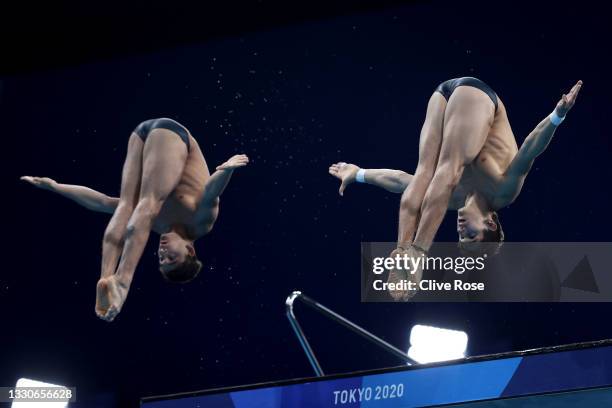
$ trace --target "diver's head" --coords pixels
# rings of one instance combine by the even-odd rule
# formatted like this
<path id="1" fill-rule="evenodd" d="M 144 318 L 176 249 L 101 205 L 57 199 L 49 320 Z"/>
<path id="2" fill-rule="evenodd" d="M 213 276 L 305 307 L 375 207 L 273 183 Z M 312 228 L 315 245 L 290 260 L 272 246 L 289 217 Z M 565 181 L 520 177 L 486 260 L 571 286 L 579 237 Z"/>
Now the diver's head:
<path id="1" fill-rule="evenodd" d="M 192 241 L 184 238 L 175 232 L 171 232 L 160 235 L 158 254 L 159 256 L 159 269 L 163 277 L 169 282 L 182 283 L 186 283 L 194 279 L 199 273 L 202 267 L 202 263 L 197 259 L 194 246 Z"/>
<path id="2" fill-rule="evenodd" d="M 460 244 L 467 244 L 473 242 L 502 242 L 504 239 L 504 234 L 499 219 L 498 214 L 489 207 L 484 200 L 474 197 L 469 197 L 466 201 L 465 206 L 458 210 L 457 221 L 457 229 Z"/>

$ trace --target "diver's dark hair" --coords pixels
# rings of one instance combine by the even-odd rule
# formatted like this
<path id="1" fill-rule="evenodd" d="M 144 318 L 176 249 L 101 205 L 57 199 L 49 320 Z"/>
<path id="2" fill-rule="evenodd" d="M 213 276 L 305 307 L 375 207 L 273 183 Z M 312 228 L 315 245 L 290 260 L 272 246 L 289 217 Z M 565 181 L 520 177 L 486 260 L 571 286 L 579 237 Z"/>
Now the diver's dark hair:
<path id="1" fill-rule="evenodd" d="M 483 238 L 482 242 L 500 242 L 500 243 L 504 241 L 505 237 L 498 215 L 494 210 L 492 213 L 492 218 L 496 225 L 496 230 L 486 229 L 483 234 Z"/>
<path id="2" fill-rule="evenodd" d="M 175 283 L 187 283 L 191 281 L 197 277 L 202 267 L 202 262 L 198 260 L 196 256 L 190 256 L 188 255 L 183 263 L 178 267 L 166 272 L 163 272 L 162 275 L 167 281 Z"/>

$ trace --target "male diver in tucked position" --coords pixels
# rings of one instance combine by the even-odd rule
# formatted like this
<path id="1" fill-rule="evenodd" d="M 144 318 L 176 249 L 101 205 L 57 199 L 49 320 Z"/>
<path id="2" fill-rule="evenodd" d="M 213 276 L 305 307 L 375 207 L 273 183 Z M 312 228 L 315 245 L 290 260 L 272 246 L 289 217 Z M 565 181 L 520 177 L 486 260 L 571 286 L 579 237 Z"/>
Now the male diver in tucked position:
<path id="1" fill-rule="evenodd" d="M 142 255 L 151 230 L 160 234 L 158 254 L 160 271 L 166 280 L 183 283 L 192 280 L 199 272 L 202 266 L 195 253 L 194 241 L 211 231 L 219 213 L 219 197 L 229 182 L 234 170 L 247 165 L 248 161 L 247 155 L 236 155 L 217 167 L 215 172 L 211 175 L 202 152 L 197 142 L 186 128 L 171 119 L 162 118 L 143 121 L 131 134 L 122 173 L 120 198 L 111 197 L 83 186 L 60 184 L 51 179 L 27 176 L 21 178 L 38 187 L 58 193 L 91 210 L 113 214 L 104 234 L 102 256 L 101 277 L 97 284 L 96 315 L 106 321 L 113 321 L 120 311 L 126 299 L 136 267 Z"/>
<path id="2" fill-rule="evenodd" d="M 519 195 L 526 177 L 535 159 L 546 149 L 556 130 L 574 104 L 583 83 L 579 80 L 568 94 L 564 94 L 552 113 L 539 123 L 527 137 L 519 150 L 509 123 L 505 107 L 501 100 L 488 85 L 476 78 L 465 77 L 449 80 L 440 84 L 429 100 L 425 121 L 420 134 L 419 159 L 414 176 L 399 170 L 379 169 L 361 169 L 355 165 L 342 162 L 331 165 L 328 172 L 342 181 L 339 192 L 342 196 L 347 186 L 356 181 L 375 185 L 390 191 L 402 194 L 399 215 L 398 247 L 391 255 L 419 256 L 428 251 L 448 208 L 458 210 L 457 229 L 460 243 L 483 241 L 503 241 L 504 236 L 496 211 L 511 204 Z M 420 281 L 422 269 L 411 275 L 406 270 L 390 270 L 388 281 L 392 283 L 408 280 Z M 415 291 L 389 290 L 394 300 L 408 300 Z"/>

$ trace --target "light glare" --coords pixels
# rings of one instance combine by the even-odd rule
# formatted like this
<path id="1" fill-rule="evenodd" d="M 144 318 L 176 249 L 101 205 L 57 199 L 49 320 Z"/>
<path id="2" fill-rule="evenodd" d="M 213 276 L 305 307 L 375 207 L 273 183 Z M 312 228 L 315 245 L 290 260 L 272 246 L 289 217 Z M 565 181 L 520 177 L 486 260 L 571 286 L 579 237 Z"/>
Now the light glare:
<path id="1" fill-rule="evenodd" d="M 11 404 L 11 408 L 65 408 L 68 406 L 68 402 L 14 402 Z M 21 378 L 17 381 L 16 388 L 23 387 L 55 387 L 66 388 L 59 385 L 42 382 L 25 378 Z"/>
<path id="2" fill-rule="evenodd" d="M 456 359 L 463 358 L 467 347 L 468 337 L 465 332 L 422 325 L 415 325 L 412 329 L 410 335 L 410 347 L 408 351 L 408 356 L 419 363 L 427 363 L 445 361 Z"/>

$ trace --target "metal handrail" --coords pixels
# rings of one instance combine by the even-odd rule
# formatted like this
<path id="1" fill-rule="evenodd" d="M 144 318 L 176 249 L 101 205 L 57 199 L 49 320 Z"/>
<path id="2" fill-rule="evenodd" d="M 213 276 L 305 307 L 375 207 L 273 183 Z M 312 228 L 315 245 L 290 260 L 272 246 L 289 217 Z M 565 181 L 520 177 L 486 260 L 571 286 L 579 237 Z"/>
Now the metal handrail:
<path id="1" fill-rule="evenodd" d="M 317 376 L 324 376 L 323 371 L 294 313 L 294 304 L 296 300 L 300 300 L 306 305 L 327 317 L 352 331 L 388 352 L 401 359 L 409 365 L 415 364 L 417 362 L 409 357 L 406 353 L 383 340 L 324 306 L 298 291 L 294 291 L 286 298 L 286 314 L 293 329 L 314 371 Z"/>

